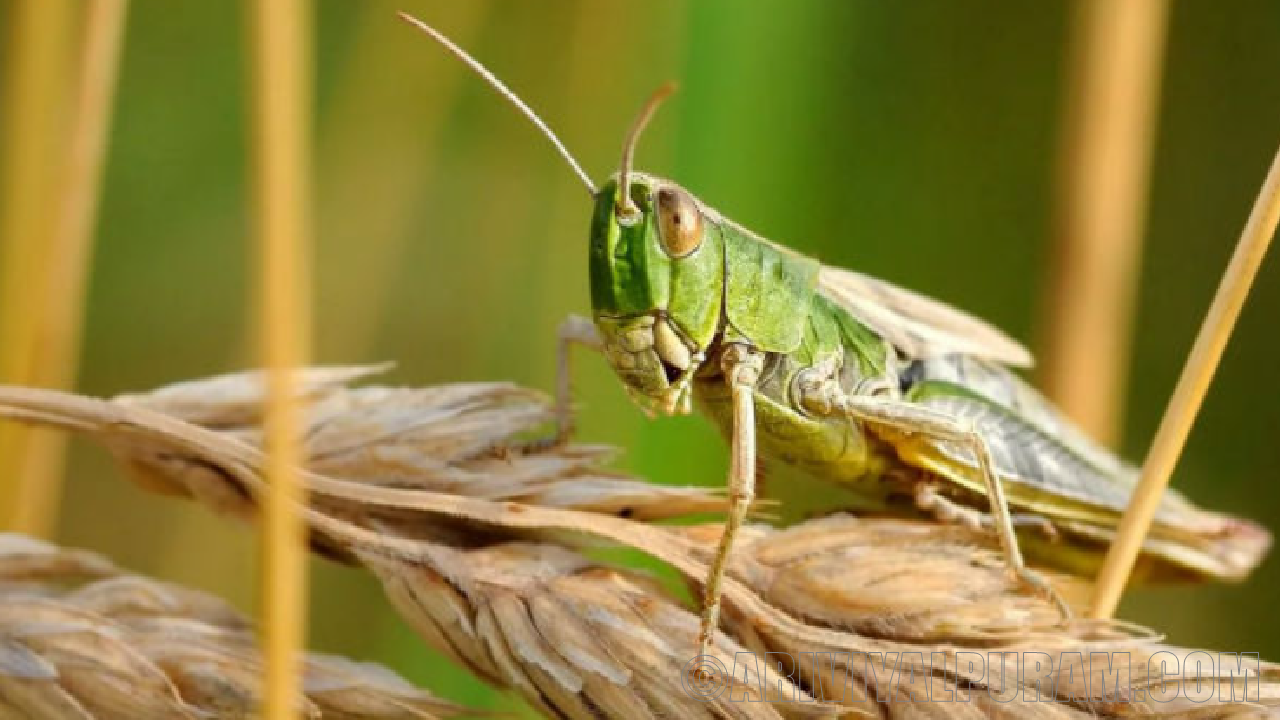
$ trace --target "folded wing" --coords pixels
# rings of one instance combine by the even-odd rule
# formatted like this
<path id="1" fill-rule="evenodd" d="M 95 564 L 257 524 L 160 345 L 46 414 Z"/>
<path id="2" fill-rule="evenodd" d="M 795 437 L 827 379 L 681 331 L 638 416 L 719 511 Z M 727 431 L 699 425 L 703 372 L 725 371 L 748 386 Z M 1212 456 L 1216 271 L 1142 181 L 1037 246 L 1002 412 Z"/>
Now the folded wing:
<path id="1" fill-rule="evenodd" d="M 953 353 L 971 356 L 1015 367 L 1027 367 L 1033 364 L 1032 354 L 1019 343 L 988 323 L 937 301 L 878 279 L 847 270 L 823 266 L 818 275 L 818 291 L 848 311 L 858 320 L 891 343 L 908 358 L 925 359 Z"/>

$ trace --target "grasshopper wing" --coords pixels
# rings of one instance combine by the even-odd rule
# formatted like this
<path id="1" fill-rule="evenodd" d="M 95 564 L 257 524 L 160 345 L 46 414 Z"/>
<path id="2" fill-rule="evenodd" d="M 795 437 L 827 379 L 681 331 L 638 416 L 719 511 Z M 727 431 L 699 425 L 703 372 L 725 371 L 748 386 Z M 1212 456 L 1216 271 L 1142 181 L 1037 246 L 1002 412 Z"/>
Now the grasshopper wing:
<path id="1" fill-rule="evenodd" d="M 878 279 L 843 269 L 823 266 L 819 272 L 818 288 L 821 293 L 843 308 L 910 358 L 922 359 L 955 353 L 1018 367 L 1027 367 L 1033 364 L 1032 355 L 1026 348 L 990 324 L 937 301 Z"/>
<path id="2" fill-rule="evenodd" d="M 1138 472 L 1091 445 L 1075 446 L 1070 436 L 1055 437 L 1011 410 L 961 385 L 936 380 L 923 382 L 910 392 L 911 401 L 958 419 L 969 421 L 978 427 L 989 448 L 1012 509 L 1044 517 L 1060 529 L 1105 550 L 1136 483 Z M 1268 532 L 1248 521 L 1200 509 L 1180 494 L 1170 489 L 1163 497 L 1143 552 L 1155 576 L 1241 580 L 1261 559 L 1271 543 Z M 959 445 L 918 434 L 909 437 L 887 438 L 905 463 L 926 469 L 968 491 L 976 508 L 987 506 L 974 453 Z M 1063 553 L 1064 547 L 1049 546 L 1048 553 Z"/>

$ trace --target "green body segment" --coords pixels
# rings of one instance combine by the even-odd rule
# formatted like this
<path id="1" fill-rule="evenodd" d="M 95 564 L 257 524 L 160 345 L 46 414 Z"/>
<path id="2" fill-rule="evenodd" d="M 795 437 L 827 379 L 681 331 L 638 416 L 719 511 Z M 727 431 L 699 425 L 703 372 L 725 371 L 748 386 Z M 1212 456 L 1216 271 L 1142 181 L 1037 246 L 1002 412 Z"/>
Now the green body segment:
<path id="1" fill-rule="evenodd" d="M 783 251 L 763 243 L 729 223 L 711 224 L 724 238 L 726 256 L 727 291 L 723 301 L 728 325 L 734 337 L 741 337 L 760 350 L 775 353 L 791 353 L 800 347 L 807 329 L 810 306 L 815 291 L 820 264 L 815 260 Z"/>
<path id="2" fill-rule="evenodd" d="M 796 313 L 803 328 L 800 342 L 790 353 L 771 353 L 754 393 L 758 439 L 763 457 L 778 459 L 820 478 L 841 483 L 861 496 L 864 509 L 884 508 L 892 494 L 901 490 L 885 480 L 897 462 L 891 447 L 864 433 L 860 427 L 842 415 L 817 415 L 801 408 L 795 391 L 799 374 L 816 366 L 832 366 L 843 388 L 852 388 L 873 377 L 896 382 L 896 368 L 892 362 L 891 348 L 845 311 L 810 286 L 804 313 Z M 701 408 L 728 436 L 732 427 L 731 392 L 718 377 L 708 377 L 695 382 L 695 395 Z"/>

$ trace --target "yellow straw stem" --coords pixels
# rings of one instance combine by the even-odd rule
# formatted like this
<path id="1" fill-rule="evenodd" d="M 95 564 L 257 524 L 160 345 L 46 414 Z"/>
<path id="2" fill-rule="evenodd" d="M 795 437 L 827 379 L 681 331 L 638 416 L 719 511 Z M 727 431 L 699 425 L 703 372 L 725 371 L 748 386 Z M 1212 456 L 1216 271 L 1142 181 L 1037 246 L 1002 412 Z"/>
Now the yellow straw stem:
<path id="1" fill-rule="evenodd" d="M 80 351 L 88 270 L 91 264 L 98 207 L 128 0 L 92 0 L 87 6 L 69 139 L 52 233 L 39 274 L 41 301 L 30 305 L 37 331 L 32 350 L 31 385 L 67 389 L 75 383 Z M 30 435 L 17 477 L 19 515 L 16 524 L 31 533 L 50 534 L 56 517 L 65 462 L 66 436 L 45 432 Z"/>
<path id="2" fill-rule="evenodd" d="M 63 387 L 73 382 L 78 362 L 87 272 L 90 264 L 118 72 L 120 52 L 126 23 L 128 0 L 91 0 L 87 8 L 74 111 L 59 213 L 50 252 L 53 259 L 46 288 L 44 310 L 47 326 L 38 350 L 36 370 L 44 375 L 50 387 Z"/>
<path id="3" fill-rule="evenodd" d="M 4 146 L 0 153 L 3 164 L 3 224 L 0 228 L 0 349 L 0 383 L 29 385 L 35 383 L 35 350 L 42 328 L 38 317 L 53 221 L 65 115 L 67 43 L 71 6 L 67 0 L 21 0 L 11 4 L 8 53 L 5 60 L 6 94 L 0 107 L 6 114 Z M 0 527 L 30 534 L 47 535 L 52 495 L 43 497 L 34 476 L 28 471 L 33 439 L 41 436 L 39 431 L 7 424 L 0 426 Z"/>
<path id="4" fill-rule="evenodd" d="M 1150 164 L 1168 12 L 1168 0 L 1086 0 L 1077 4 L 1065 123 L 1061 146 L 1056 242 L 1044 303 L 1046 337 L 1040 354 L 1042 386 L 1064 411 L 1096 438 L 1113 446 L 1119 437 L 1129 360 L 1133 312 L 1146 214 Z"/>
<path id="5" fill-rule="evenodd" d="M 263 718 L 281 720 L 297 715 L 300 695 L 299 662 L 304 631 L 306 591 L 304 531 L 297 508 L 304 500 L 297 471 L 302 457 L 299 441 L 300 426 L 295 370 L 306 362 L 310 342 L 309 291 L 309 175 L 310 47 L 311 9 L 307 0 L 249 0 L 252 28 L 254 104 L 254 165 L 257 202 L 256 232 L 261 254 L 259 295 L 262 303 L 259 321 L 267 376 L 266 443 L 268 452 L 267 471 L 272 489 L 266 507 L 262 584 L 266 666 Z"/>
<path id="6" fill-rule="evenodd" d="M 1193 347 L 1155 437 L 1130 504 L 1120 523 L 1116 538 L 1100 570 L 1090 616 L 1107 619 L 1113 615 L 1166 485 L 1183 447 L 1251 286 L 1280 220 L 1280 155 L 1278 151 Z"/>

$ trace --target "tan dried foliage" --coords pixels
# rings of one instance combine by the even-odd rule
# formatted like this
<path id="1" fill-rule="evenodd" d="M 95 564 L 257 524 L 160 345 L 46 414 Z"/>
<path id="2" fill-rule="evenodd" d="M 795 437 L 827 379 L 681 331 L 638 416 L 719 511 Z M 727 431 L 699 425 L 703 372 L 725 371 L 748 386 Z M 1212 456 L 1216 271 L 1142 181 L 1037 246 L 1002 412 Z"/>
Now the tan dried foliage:
<path id="1" fill-rule="evenodd" d="M 695 591 L 710 561 L 719 525 L 659 525 L 652 522 L 723 507 L 720 493 L 646 483 L 599 467 L 614 453 L 608 447 L 546 444 L 551 405 L 538 393 L 500 382 L 421 388 L 347 387 L 376 368 L 315 368 L 303 374 L 312 544 L 332 557 L 362 565 L 382 580 L 391 602 L 427 642 L 494 685 L 513 689 L 548 716 L 576 718 L 974 717 L 1240 717 L 1264 715 L 1280 702 L 1280 667 L 1255 663 L 1244 704 L 1245 681 L 1210 654 L 1188 667 L 1189 650 L 1162 646 L 1152 632 L 1122 623 L 1078 619 L 1064 624 L 1049 601 L 1025 593 L 1005 572 L 990 537 L 964 529 L 923 522 L 831 516 L 781 530 L 752 525 L 735 553 L 725 588 L 725 627 L 713 658 L 695 659 L 697 618 L 687 601 L 650 575 L 592 560 L 588 551 L 603 544 L 641 550 L 679 572 Z M 254 519 L 263 489 L 259 431 L 262 383 L 255 373 L 192 382 L 106 401 L 42 390 L 0 387 L 0 415 L 75 430 L 107 446 L 147 488 L 190 498 L 238 519 Z M 1087 589 L 1079 580 L 1052 576 L 1064 596 L 1083 600 Z M 1158 677 L 1147 673 L 1149 659 L 1163 652 L 1181 660 Z M 1184 677 L 1199 680 L 1200 694 L 1175 693 Z M 1109 653 L 1118 673 L 1104 677 L 1107 666 L 1091 653 Z M 1045 662 L 1027 668 L 1029 652 Z"/>
<path id="2" fill-rule="evenodd" d="M 254 717 L 260 703 L 261 665 L 252 626 L 237 612 L 218 598 L 182 587 L 125 573 L 94 553 L 62 549 L 24 535 L 0 535 L 0 718 L 34 718 L 40 720 L 127 720 L 153 718 L 224 720 Z M 428 720 L 456 715 L 463 709 L 417 688 L 384 667 L 313 653 L 303 660 L 303 694 L 297 701 L 305 717 L 350 720 Z"/>

